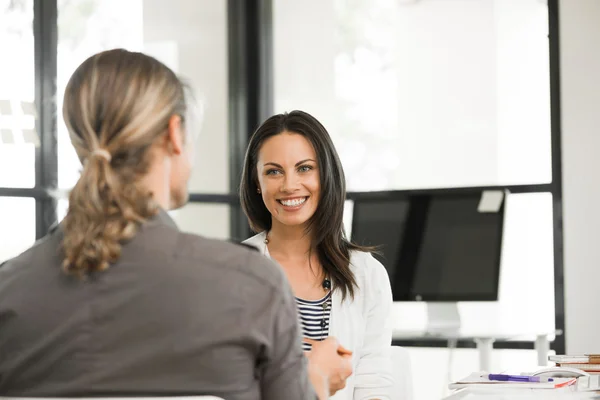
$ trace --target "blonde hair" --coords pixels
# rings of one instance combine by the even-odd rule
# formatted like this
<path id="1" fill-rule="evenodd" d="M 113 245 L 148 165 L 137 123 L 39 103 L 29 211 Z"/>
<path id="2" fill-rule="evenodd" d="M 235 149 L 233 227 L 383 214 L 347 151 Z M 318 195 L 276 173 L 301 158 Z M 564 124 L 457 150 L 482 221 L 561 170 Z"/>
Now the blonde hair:
<path id="1" fill-rule="evenodd" d="M 83 166 L 80 178 L 70 193 L 68 211 L 62 223 L 64 235 L 62 246 L 64 256 L 63 267 L 66 272 L 80 275 L 93 271 L 105 270 L 120 257 L 122 242 L 131 239 L 136 233 L 141 223 L 158 212 L 158 207 L 152 198 L 152 194 L 138 185 L 139 178 L 148 172 L 151 159 L 150 148 L 161 135 L 166 134 L 170 118 L 178 114 L 184 121 L 187 112 L 185 88 L 180 79 L 166 66 L 150 56 L 121 49 L 116 49 L 95 54 L 80 65 L 69 80 L 64 96 L 63 115 L 72 143 Z"/>

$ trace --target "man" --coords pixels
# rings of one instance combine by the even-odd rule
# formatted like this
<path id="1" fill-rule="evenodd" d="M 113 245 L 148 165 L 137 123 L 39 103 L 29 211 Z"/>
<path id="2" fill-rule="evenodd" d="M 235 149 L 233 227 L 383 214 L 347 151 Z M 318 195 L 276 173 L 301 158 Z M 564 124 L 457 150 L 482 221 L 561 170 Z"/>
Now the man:
<path id="1" fill-rule="evenodd" d="M 315 347 L 308 359 L 302 353 L 293 295 L 279 268 L 251 249 L 180 232 L 165 210 L 181 207 L 187 201 L 187 184 L 193 163 L 194 106 L 184 86 L 171 70 L 150 56 L 116 49 L 91 56 L 74 72 L 65 91 L 63 114 L 73 145 L 84 166 L 80 178 L 69 196 L 69 209 L 63 222 L 30 249 L 0 268 L 0 396 L 151 396 L 211 394 L 229 399 L 292 399 L 323 398 L 341 387 L 351 371 L 348 356 L 332 338 Z"/>

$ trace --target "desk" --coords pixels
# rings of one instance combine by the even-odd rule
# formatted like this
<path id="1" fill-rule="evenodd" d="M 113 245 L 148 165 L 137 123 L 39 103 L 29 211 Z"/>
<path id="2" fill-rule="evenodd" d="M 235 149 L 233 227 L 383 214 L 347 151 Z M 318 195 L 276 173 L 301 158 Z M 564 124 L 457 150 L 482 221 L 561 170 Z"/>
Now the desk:
<path id="1" fill-rule="evenodd" d="M 515 399 L 520 400 L 585 400 L 600 399 L 599 395 L 592 392 L 576 392 L 574 386 L 562 389 L 513 389 L 491 390 L 468 388 L 459 390 L 441 400 L 511 400 Z"/>
<path id="2" fill-rule="evenodd" d="M 507 341 L 528 338 L 521 333 L 477 332 L 478 333 L 458 332 L 453 333 L 416 331 L 405 331 L 397 329 L 392 332 L 392 340 L 416 340 L 439 339 L 448 341 L 467 340 L 474 342 L 479 352 L 479 369 L 482 371 L 491 371 L 491 360 L 493 347 L 493 343 L 497 341 Z M 534 347 L 537 352 L 537 361 L 539 366 L 544 366 L 548 364 L 548 354 L 550 347 L 550 341 L 549 337 L 560 334 L 560 331 L 546 333 L 540 333 L 535 335 L 535 343 Z"/>

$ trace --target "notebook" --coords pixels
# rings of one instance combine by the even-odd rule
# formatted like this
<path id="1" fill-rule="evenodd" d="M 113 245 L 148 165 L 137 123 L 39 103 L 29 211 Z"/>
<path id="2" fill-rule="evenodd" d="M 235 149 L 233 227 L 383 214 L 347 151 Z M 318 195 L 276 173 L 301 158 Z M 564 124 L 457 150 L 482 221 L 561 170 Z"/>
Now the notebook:
<path id="1" fill-rule="evenodd" d="M 600 364 L 575 363 L 557 363 L 560 367 L 575 368 L 588 372 L 600 372 Z"/>
<path id="2" fill-rule="evenodd" d="M 459 389 L 467 387 L 505 388 L 543 389 L 555 389 L 571 385 L 577 383 L 577 378 L 554 378 L 554 382 L 522 382 L 492 381 L 487 378 L 487 373 L 476 372 L 456 382 L 449 384 L 449 389 Z"/>
<path id="3" fill-rule="evenodd" d="M 563 363 L 581 363 L 596 364 L 600 364 L 600 354 L 586 354 L 582 355 L 552 355 L 548 356 L 549 361 L 562 364 Z"/>

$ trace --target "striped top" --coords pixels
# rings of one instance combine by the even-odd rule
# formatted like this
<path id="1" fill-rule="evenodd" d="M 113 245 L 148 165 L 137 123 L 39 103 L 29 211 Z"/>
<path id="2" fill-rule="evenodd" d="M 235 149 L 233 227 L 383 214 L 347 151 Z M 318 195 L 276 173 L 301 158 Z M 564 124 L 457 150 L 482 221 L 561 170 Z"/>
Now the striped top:
<path id="1" fill-rule="evenodd" d="M 319 300 L 311 301 L 298 298 L 295 298 L 298 309 L 303 338 L 307 338 L 319 341 L 327 338 L 329 329 L 329 323 L 331 311 L 331 290 L 326 296 Z M 304 351 L 310 351 L 312 346 L 311 344 L 303 342 L 302 345 Z"/>

